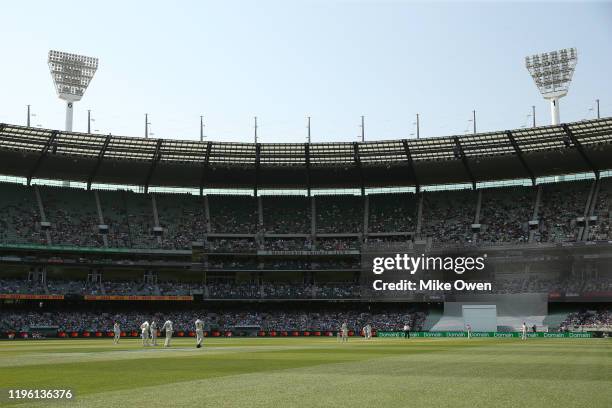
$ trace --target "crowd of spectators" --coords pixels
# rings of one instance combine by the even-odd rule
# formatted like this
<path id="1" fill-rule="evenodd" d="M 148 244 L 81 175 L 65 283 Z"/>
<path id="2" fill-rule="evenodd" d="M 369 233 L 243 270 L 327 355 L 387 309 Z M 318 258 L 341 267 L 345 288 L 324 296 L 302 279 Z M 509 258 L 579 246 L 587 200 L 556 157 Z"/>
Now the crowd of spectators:
<path id="1" fill-rule="evenodd" d="M 330 259 L 332 260 L 319 259 L 311 262 L 311 269 L 315 270 L 328 269 L 342 270 L 343 269 L 357 269 L 361 268 L 359 260 L 355 259 Z"/>
<path id="2" fill-rule="evenodd" d="M 528 186 L 516 186 L 483 189 L 479 217 L 475 217 L 479 192 L 470 190 L 438 191 L 424 192 L 422 214 L 418 231 L 418 196 L 410 193 L 368 194 L 368 232 L 372 234 L 405 234 L 361 236 L 364 231 L 366 201 L 362 196 L 346 195 L 305 197 L 297 196 L 267 196 L 211 195 L 204 197 L 182 194 L 143 194 L 130 191 L 98 191 L 100 214 L 93 192 L 74 188 L 42 186 L 30 187 L 14 184 L 0 184 L 0 242 L 11 244 L 19 243 L 69 245 L 83 247 L 103 247 L 105 239 L 110 247 L 153 249 L 190 249 L 192 242 L 204 242 L 209 251 L 251 252 L 262 249 L 277 251 L 360 249 L 362 239 L 369 243 L 404 242 L 414 238 L 431 240 L 433 244 L 467 245 L 520 243 L 531 242 L 566 242 L 581 239 L 582 226 L 576 219 L 585 216 L 585 207 L 593 184 L 591 180 L 543 184 L 535 188 Z M 611 238 L 610 213 L 611 183 L 608 179 L 601 180 L 594 206 L 594 219 L 586 237 L 591 240 L 607 240 Z M 41 201 L 49 227 L 43 226 L 35 188 L 39 189 Z M 311 237 L 313 207 L 316 212 L 316 237 Z M 534 218 L 537 189 L 541 190 L 538 211 Z M 108 225 L 106 234 L 101 233 L 97 225 Z M 300 237 L 280 236 L 273 234 L 307 234 Z M 529 222 L 533 219 L 539 222 L 530 232 Z M 480 224 L 480 231 L 471 230 L 475 220 Z M 219 237 L 210 234 L 236 234 Z M 324 234 L 346 234 L 336 236 Z"/>
<path id="3" fill-rule="evenodd" d="M 219 283 L 211 283 L 206 285 L 204 290 L 205 296 L 211 299 L 257 299 L 261 298 L 261 289 L 259 285 L 252 283 L 217 282 Z"/>
<path id="4" fill-rule="evenodd" d="M 316 204 L 316 228 L 318 233 L 363 233 L 364 218 L 363 214 L 364 210 L 363 198 L 359 196 L 347 195 L 339 195 L 337 196 L 317 196 L 315 200 Z"/>
<path id="5" fill-rule="evenodd" d="M 315 294 L 314 289 L 314 285 L 310 284 L 296 283 L 265 283 L 262 285 L 264 298 L 285 299 L 309 299 L 313 298 Z"/>
<path id="6" fill-rule="evenodd" d="M 309 198 L 298 196 L 282 196 L 274 197 L 266 196 L 262 198 L 263 208 L 263 225 L 266 233 L 283 234 L 311 234 L 311 207 Z"/>
<path id="7" fill-rule="evenodd" d="M 570 313 L 560 325 L 560 330 L 571 330 L 569 331 L 584 329 L 590 330 L 599 329 L 612 330 L 612 310 L 608 309 L 601 309 L 597 310 L 583 310 L 576 312 Z"/>
<path id="8" fill-rule="evenodd" d="M 259 264 L 256 259 L 252 258 L 243 258 L 229 257 L 227 258 L 215 258 L 208 261 L 208 268 L 212 270 L 255 270 L 259 269 Z"/>
<path id="9" fill-rule="evenodd" d="M 110 247 L 128 248 L 133 246 L 131 232 L 128 221 L 128 213 L 126 209 L 124 197 L 125 192 L 117 191 L 99 191 L 98 194 L 103 215 L 104 224 L 108 226 L 107 237 L 108 243 Z"/>
<path id="10" fill-rule="evenodd" d="M 205 250 L 212 252 L 253 252 L 257 250 L 257 244 L 254 238 L 212 238 L 205 241 Z"/>
<path id="11" fill-rule="evenodd" d="M 41 294 L 64 295 L 68 294 L 85 295 L 156 296 L 179 296 L 197 294 L 202 294 L 204 298 L 217 299 L 332 299 L 360 298 L 360 285 L 340 282 L 334 283 L 311 284 L 294 282 L 279 282 L 265 281 L 260 284 L 251 282 L 210 281 L 206 283 L 198 282 L 182 282 L 174 280 L 167 280 L 150 283 L 142 281 L 105 281 L 98 283 L 81 280 L 49 280 L 46 284 L 30 282 L 26 280 L 10 279 L 0 279 L 0 294 Z"/>
<path id="12" fill-rule="evenodd" d="M 11 244 L 32 244 L 47 245 L 46 235 L 42 230 L 40 226 L 40 217 L 37 209 L 33 187 L 28 187 L 14 184 L 0 183 L 0 242 Z"/>
<path id="13" fill-rule="evenodd" d="M 102 235 L 98 231 L 98 219 L 95 201 L 93 195 L 83 190 L 46 186 L 38 186 L 40 194 L 45 207 L 45 212 L 47 219 L 53 221 L 49 230 L 52 244 L 57 245 L 65 245 L 95 247 L 101 247 L 103 243 Z"/>
<path id="14" fill-rule="evenodd" d="M 46 291 L 50 294 L 76 294 L 99 295 L 105 294 L 104 285 L 99 283 L 95 283 L 90 281 L 80 280 L 48 280 L 46 283 Z"/>
<path id="15" fill-rule="evenodd" d="M 366 324 L 370 324 L 374 330 L 381 331 L 401 330 L 406 323 L 415 331 L 421 330 L 426 317 L 426 312 L 406 308 L 400 311 L 394 308 L 389 311 L 371 312 L 356 310 L 343 311 L 277 310 L 253 310 L 230 311 L 206 310 L 172 311 L 161 313 L 146 313 L 138 311 L 120 312 L 102 312 L 57 311 L 53 312 L 36 311 L 20 312 L 7 312 L 0 315 L 0 331 L 16 331 L 27 330 L 31 327 L 56 327 L 62 331 L 112 331 L 114 322 L 118 322 L 124 331 L 138 330 L 141 323 L 146 320 L 150 322 L 154 320 L 160 323 L 166 320 L 171 320 L 175 331 L 193 331 L 195 319 L 200 319 L 204 322 L 206 330 L 230 330 L 242 326 L 255 326 L 267 331 L 272 330 L 308 330 L 337 331 L 345 321 L 350 329 L 358 333 Z"/>
<path id="16" fill-rule="evenodd" d="M 591 183 L 584 181 L 575 181 L 571 182 L 546 184 L 542 186 L 543 192 L 539 209 L 538 216 L 540 223 L 539 228 L 535 235 L 536 241 L 543 242 L 558 242 L 575 241 L 579 230 L 576 223 L 576 219 L 585 215 L 585 207 Z"/>
<path id="17" fill-rule="evenodd" d="M 258 206 L 256 198 L 251 196 L 238 196 L 228 195 L 226 196 L 209 196 L 208 198 L 211 221 L 212 233 L 219 233 L 244 234 L 253 234 L 257 233 L 259 224 L 258 219 Z"/>
<path id="18" fill-rule="evenodd" d="M 612 278 L 602 277 L 560 277 L 553 274 L 525 274 L 519 273 L 514 275 L 506 274 L 496 277 L 493 281 L 493 288 L 495 293 L 505 294 L 520 293 L 548 293 L 563 294 L 569 296 L 579 296 L 581 295 L 594 296 L 598 293 L 612 293 Z"/>
<path id="19" fill-rule="evenodd" d="M 16 279 L 0 279 L 0 294 L 56 294 L 160 296 L 188 295 L 201 292 L 205 297 L 238 299 L 265 298 L 312 298 L 323 299 L 346 298 L 358 298 L 363 294 L 359 282 L 308 283 L 273 281 L 264 281 L 260 284 L 230 281 L 184 282 L 173 280 L 160 280 L 155 283 L 148 283 L 142 280 L 120 281 L 109 280 L 98 283 L 82 280 L 49 280 L 45 283 Z M 484 282 L 492 282 L 493 293 L 501 294 L 536 293 L 563 294 L 567 296 L 585 296 L 596 297 L 600 295 L 608 298 L 612 292 L 612 278 L 604 277 L 591 278 L 548 276 L 544 274 L 503 274 L 492 278 L 480 279 Z M 357 268 L 348 264 L 342 269 L 337 266 L 337 270 Z M 279 264 L 272 269 L 284 269 Z M 293 265 L 290 269 L 300 269 Z M 470 282 L 477 282 L 473 278 Z"/>
<path id="20" fill-rule="evenodd" d="M 202 197 L 185 194 L 155 194 L 156 204 L 159 216 L 159 223 L 163 230 L 161 247 L 164 249 L 190 249 L 193 242 L 201 242 L 207 231 L 207 226 L 208 220 L 205 214 L 205 207 Z"/>
<path id="21" fill-rule="evenodd" d="M 0 279 L 0 294 L 46 294 L 48 293 L 45 285 L 40 282 L 35 281 L 31 281 L 16 279 Z"/>
<path id="22" fill-rule="evenodd" d="M 318 238 L 316 242 L 316 249 L 326 251 L 336 251 L 355 250 L 361 248 L 361 241 L 357 238 L 339 238 L 335 237 L 333 238 Z"/>
<path id="23" fill-rule="evenodd" d="M 294 258 L 287 259 L 272 258 L 268 259 L 265 259 L 261 267 L 265 270 L 306 270 L 310 269 L 310 262 L 305 259 L 292 259 Z"/>
<path id="24" fill-rule="evenodd" d="M 589 231 L 588 239 L 592 241 L 606 241 L 612 239 L 612 224 L 611 220 L 612 210 L 612 180 L 605 178 L 607 179 L 600 179 L 600 183 L 596 202 L 595 203 L 593 215 L 597 217 L 595 225 L 590 226 Z"/>
<path id="25" fill-rule="evenodd" d="M 264 249 L 272 251 L 308 251 L 313 249 L 312 242 L 310 239 L 302 238 L 276 238 L 266 237 L 265 242 Z"/>
<path id="26" fill-rule="evenodd" d="M 375 194 L 369 195 L 369 211 L 368 228 L 369 232 L 377 233 L 392 232 L 414 232 L 416 228 L 417 204 L 416 195 L 409 193 L 395 193 L 393 194 Z"/>
<path id="27" fill-rule="evenodd" d="M 506 187 L 502 188 L 487 189 L 482 192 L 482 207 L 480 220 L 481 228 L 478 238 L 481 242 L 494 244 L 501 243 L 523 243 L 528 241 L 529 237 L 529 227 L 528 222 L 532 217 L 535 198 L 535 192 L 533 188 L 515 187 Z"/>
<path id="28" fill-rule="evenodd" d="M 430 237 L 436 242 L 453 243 L 461 244 L 472 241 L 473 233 L 470 226 L 474 222 L 476 203 L 476 192 L 469 190 L 434 192 L 425 194 L 424 199 L 422 234 L 425 236 Z"/>
<path id="29" fill-rule="evenodd" d="M 385 236 L 369 236 L 365 241 L 366 244 L 380 247 L 384 246 L 404 244 L 405 245 L 411 243 L 412 241 L 411 237 L 407 235 L 389 235 Z"/>

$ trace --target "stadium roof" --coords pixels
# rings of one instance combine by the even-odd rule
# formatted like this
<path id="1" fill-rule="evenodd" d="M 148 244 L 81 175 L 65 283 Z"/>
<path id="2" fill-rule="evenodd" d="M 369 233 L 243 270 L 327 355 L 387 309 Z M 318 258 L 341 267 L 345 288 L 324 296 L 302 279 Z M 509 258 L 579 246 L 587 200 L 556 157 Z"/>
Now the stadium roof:
<path id="1" fill-rule="evenodd" d="M 598 173 L 612 168 L 612 117 L 561 125 L 447 137 L 382 141 L 294 144 L 207 142 L 98 135 L 0 124 L 0 174 L 13 176 L 99 183 L 152 186 L 204 188 L 252 188 L 256 189 L 291 188 L 353 188 L 414 186 L 504 180 L 589 172 Z"/>

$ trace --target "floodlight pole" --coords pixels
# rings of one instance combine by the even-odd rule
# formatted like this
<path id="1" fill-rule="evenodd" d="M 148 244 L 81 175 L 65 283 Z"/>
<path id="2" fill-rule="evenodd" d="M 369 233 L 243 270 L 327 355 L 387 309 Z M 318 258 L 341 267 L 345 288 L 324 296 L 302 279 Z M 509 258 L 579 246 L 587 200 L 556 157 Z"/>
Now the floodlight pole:
<path id="1" fill-rule="evenodd" d="M 597 118 L 600 119 L 600 100 L 598 99 L 596 99 L 597 111 Z"/>
<path id="2" fill-rule="evenodd" d="M 201 114 L 200 119 L 200 141 L 202 142 L 204 138 L 204 128 L 203 117 Z"/>
<path id="3" fill-rule="evenodd" d="M 31 116 L 30 111 L 30 106 L 28 103 L 27 108 L 27 127 L 30 127 L 30 120 Z"/>
<path id="4" fill-rule="evenodd" d="M 477 131 L 476 128 L 476 112 L 477 111 L 473 110 L 473 132 L 475 135 Z"/>
<path id="5" fill-rule="evenodd" d="M 365 142 L 365 128 L 364 119 L 364 115 L 362 115 L 361 118 L 361 141 L 364 142 Z"/>
<path id="6" fill-rule="evenodd" d="M 254 119 L 254 141 L 256 145 L 258 142 L 258 135 L 257 133 L 258 129 L 257 116 L 255 116 Z"/>
<path id="7" fill-rule="evenodd" d="M 87 132 L 89 135 L 91 132 L 91 110 L 88 109 L 87 114 L 87 119 L 88 123 Z"/>
<path id="8" fill-rule="evenodd" d="M 560 123 L 559 102 L 559 98 L 549 98 L 550 102 L 551 110 L 551 124 L 553 125 L 557 125 Z"/>
<path id="9" fill-rule="evenodd" d="M 148 138 L 149 132 L 148 127 L 150 123 L 149 124 L 148 117 L 148 113 L 145 113 L 145 138 Z"/>
<path id="10" fill-rule="evenodd" d="M 73 102 L 71 101 L 67 101 L 66 106 L 66 111 L 65 130 L 70 133 L 73 129 L 73 116 L 74 112 L 73 107 Z"/>
<path id="11" fill-rule="evenodd" d="M 418 140 L 420 137 L 420 126 L 419 115 L 417 112 L 416 117 L 416 134 Z"/>
<path id="12" fill-rule="evenodd" d="M 536 128 L 536 122 L 535 109 L 535 105 L 532 105 L 532 127 Z"/>
<path id="13" fill-rule="evenodd" d="M 309 115 L 307 118 L 307 132 L 308 130 L 307 138 L 309 145 L 311 142 L 311 118 Z"/>

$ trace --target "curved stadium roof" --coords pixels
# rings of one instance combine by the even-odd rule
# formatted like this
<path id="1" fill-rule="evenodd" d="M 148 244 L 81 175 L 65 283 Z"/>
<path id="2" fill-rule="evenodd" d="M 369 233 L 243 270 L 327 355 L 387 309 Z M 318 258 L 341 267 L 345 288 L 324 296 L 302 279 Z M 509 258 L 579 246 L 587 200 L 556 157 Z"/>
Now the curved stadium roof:
<path id="1" fill-rule="evenodd" d="M 203 188 L 352 188 L 413 186 L 503 180 L 588 172 L 598 173 L 612 168 L 612 117 L 553 126 L 434 138 L 393 140 L 389 141 L 293 144 L 207 142 L 98 135 L 0 124 L 0 174 L 23 177 L 78 181 L 89 183 L 107 183 L 132 185 Z"/>

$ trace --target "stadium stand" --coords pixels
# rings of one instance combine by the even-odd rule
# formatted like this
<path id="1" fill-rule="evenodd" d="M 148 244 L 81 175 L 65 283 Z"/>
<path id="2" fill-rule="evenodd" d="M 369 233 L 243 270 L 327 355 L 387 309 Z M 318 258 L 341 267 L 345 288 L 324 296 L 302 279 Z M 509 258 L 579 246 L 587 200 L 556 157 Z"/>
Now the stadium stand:
<path id="1" fill-rule="evenodd" d="M 214 309 L 144 313 L 139 311 L 123 311 L 119 313 L 104 313 L 65 311 L 64 310 L 51 313 L 35 311 L 3 314 L 0 318 L 0 331 L 14 330 L 19 331 L 30 326 L 56 326 L 62 331 L 109 331 L 113 324 L 117 320 L 125 331 L 137 330 L 141 321 L 149 319 L 169 319 L 173 321 L 175 331 L 191 331 L 196 318 L 204 319 L 206 329 L 230 330 L 240 326 L 255 326 L 264 330 L 288 331 L 293 330 L 326 330 L 335 331 L 346 321 L 350 329 L 358 333 L 366 323 L 370 323 L 374 330 L 399 330 L 407 322 L 415 330 L 419 330 L 426 317 L 426 313 L 416 308 L 404 307 L 389 307 L 387 311 L 379 312 L 368 312 L 360 309 L 350 310 L 324 311 L 289 308 L 284 310 L 260 308 L 242 309 L 226 312 Z"/>
<path id="2" fill-rule="evenodd" d="M 0 186 L 0 226 L 1 224 L 0 235 L 4 243 L 11 244 L 38 244 L 47 245 L 47 239 L 41 229 L 39 212 L 35 206 L 34 195 L 33 188 L 12 184 L 6 184 L 2 183 Z"/>
<path id="3" fill-rule="evenodd" d="M 540 324 L 588 327 L 607 323 L 609 317 L 597 303 L 612 300 L 612 277 L 606 260 L 612 234 L 610 225 L 612 190 L 612 118 L 555 126 L 430 139 L 354 143 L 274 144 L 174 141 L 81 134 L 0 124 L 0 174 L 14 178 L 0 184 L 0 295 L 8 296 L 1 313 L 15 313 L 13 328 L 22 319 L 21 304 L 32 306 L 35 317 L 72 329 L 65 319 L 97 319 L 65 310 L 62 318 L 44 315 L 48 302 L 86 302 L 84 296 L 188 297 L 196 308 L 203 302 L 246 305 L 295 304 L 326 305 L 316 316 L 306 311 L 265 311 L 257 307 L 224 316 L 222 327 L 249 323 L 277 329 L 317 327 L 337 329 L 339 321 L 348 318 L 355 329 L 366 320 L 376 321 L 380 328 L 400 328 L 406 321 L 405 313 L 362 286 L 361 256 L 371 249 L 443 254 L 447 251 L 476 251 L 489 253 L 493 267 L 472 279 L 476 282 L 494 281 L 493 295 L 540 295 L 551 303 L 585 302 L 594 307 L 548 317 L 538 314 Z M 394 300 L 407 311 L 409 304 L 433 304 L 432 310 L 460 295 L 455 291 L 429 291 Z M 410 321 L 428 330 L 442 323 L 438 311 L 427 317 L 413 310 Z M 340 313 L 330 311 L 338 303 L 350 304 L 353 309 Z M 131 311 L 124 323 L 143 317 L 141 312 Z M 103 313 L 114 313 L 115 307 L 101 301 Z M 381 311 L 360 310 L 364 306 L 384 305 Z M 176 319 L 189 319 L 188 312 L 176 312 Z M 507 326 L 515 325 L 517 316 L 509 316 Z"/>
<path id="4" fill-rule="evenodd" d="M 266 196 L 262 198 L 263 206 L 263 225 L 266 232 L 276 234 L 311 234 L 311 208 L 310 201 L 307 197 L 289 196 Z"/>
<path id="5" fill-rule="evenodd" d="M 257 200 L 251 196 L 229 196 L 209 196 L 208 200 L 210 208 L 212 232 L 219 233 L 244 234 L 255 234 L 258 230 L 259 223 L 258 220 L 258 211 Z"/>
<path id="6" fill-rule="evenodd" d="M 480 222 L 482 228 L 479 234 L 479 241 L 492 244 L 501 243 L 523 243 L 528 241 L 529 237 L 529 230 L 528 221 L 532 218 L 535 195 L 533 187 L 524 187 L 516 186 L 514 187 L 492 188 L 484 190 L 482 194 L 482 206 Z"/>
<path id="7" fill-rule="evenodd" d="M 389 193 L 391 194 L 373 194 L 368 196 L 369 200 L 369 221 L 368 219 L 369 232 L 376 233 L 412 232 L 416 231 L 417 205 L 415 194 Z"/>
<path id="8" fill-rule="evenodd" d="M 449 243 L 458 243 L 460 244 L 472 241 L 471 223 L 473 223 L 476 206 L 476 194 L 470 190 L 464 191 L 433 192 L 424 195 L 423 234 L 432 238 L 434 242 Z"/>
<path id="9" fill-rule="evenodd" d="M 91 247 L 103 247 L 103 240 L 98 228 L 96 204 L 93 195 L 83 190 L 57 187 L 38 186 L 47 219 L 51 224 L 50 228 L 51 242 L 55 245 L 69 245 Z"/>
<path id="10" fill-rule="evenodd" d="M 363 200 L 361 197 L 347 195 L 347 196 L 316 196 L 317 222 L 317 232 L 324 233 L 359 233 L 363 231 Z"/>

